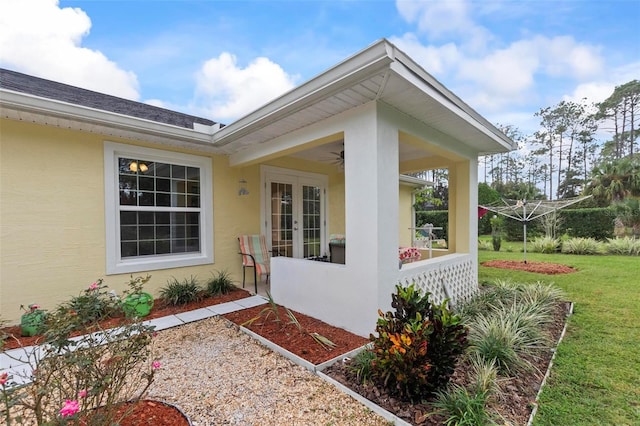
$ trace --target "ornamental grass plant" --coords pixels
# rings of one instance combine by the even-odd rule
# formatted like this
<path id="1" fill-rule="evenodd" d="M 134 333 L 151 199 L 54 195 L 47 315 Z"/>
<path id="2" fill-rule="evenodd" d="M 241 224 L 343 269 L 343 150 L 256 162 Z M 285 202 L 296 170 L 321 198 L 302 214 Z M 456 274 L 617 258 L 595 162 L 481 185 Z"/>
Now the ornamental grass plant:
<path id="1" fill-rule="evenodd" d="M 561 246 L 561 243 L 559 239 L 548 236 L 536 238 L 528 243 L 528 249 L 530 252 L 545 253 L 555 253 L 559 251 Z"/>
<path id="2" fill-rule="evenodd" d="M 606 252 L 609 254 L 619 255 L 636 256 L 640 256 L 640 239 L 629 237 L 620 237 L 616 238 L 607 240 L 606 246 Z"/>
<path id="3" fill-rule="evenodd" d="M 201 300 L 203 296 L 203 291 L 195 276 L 191 276 L 190 278 L 185 278 L 182 282 L 175 278 L 170 279 L 165 286 L 160 289 L 160 296 L 164 299 L 171 305 L 181 305 L 196 301 Z"/>
<path id="4" fill-rule="evenodd" d="M 591 255 L 605 254 L 605 244 L 593 238 L 571 238 L 563 242 L 561 250 L 563 254 Z"/>

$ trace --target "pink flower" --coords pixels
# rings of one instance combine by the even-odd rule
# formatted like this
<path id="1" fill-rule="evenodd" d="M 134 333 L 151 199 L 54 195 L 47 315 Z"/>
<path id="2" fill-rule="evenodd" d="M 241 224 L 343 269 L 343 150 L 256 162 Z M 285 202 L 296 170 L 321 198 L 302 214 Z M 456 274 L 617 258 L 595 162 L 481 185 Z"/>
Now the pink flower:
<path id="1" fill-rule="evenodd" d="M 161 362 L 159 361 L 153 361 L 152 366 L 153 370 L 158 369 L 161 367 Z"/>
<path id="2" fill-rule="evenodd" d="M 33 311 L 34 311 L 40 308 L 40 305 L 36 304 L 30 304 L 29 307 L 30 310 Z"/>
<path id="3" fill-rule="evenodd" d="M 86 389 L 84 389 L 79 391 L 78 396 L 80 398 L 86 398 L 88 393 Z"/>
<path id="4" fill-rule="evenodd" d="M 0 375 L 0 386 L 1 386 L 5 385 L 8 380 L 8 374 L 9 373 L 5 372 L 1 374 Z"/>
<path id="5" fill-rule="evenodd" d="M 92 283 L 89 287 L 89 290 L 96 290 L 100 287 L 99 286 L 97 282 Z"/>
<path id="6" fill-rule="evenodd" d="M 59 412 L 62 417 L 70 417 L 76 414 L 79 410 L 79 404 L 77 400 L 66 400 L 64 405 L 63 407 Z"/>

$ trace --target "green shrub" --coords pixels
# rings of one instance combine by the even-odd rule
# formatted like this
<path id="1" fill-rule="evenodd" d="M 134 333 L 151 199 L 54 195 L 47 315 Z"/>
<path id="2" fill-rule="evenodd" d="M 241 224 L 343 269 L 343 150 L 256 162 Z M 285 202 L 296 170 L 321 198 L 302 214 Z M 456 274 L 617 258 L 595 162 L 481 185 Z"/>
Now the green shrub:
<path id="1" fill-rule="evenodd" d="M 556 303 L 566 299 L 566 294 L 561 289 L 550 284 L 547 284 L 541 281 L 537 281 L 537 282 L 525 284 L 519 284 L 517 288 L 520 299 L 533 304 L 541 304 L 545 305 L 544 308 L 547 312 L 551 312 L 552 306 Z"/>
<path id="2" fill-rule="evenodd" d="M 603 241 L 614 236 L 614 223 L 615 215 L 610 208 L 586 208 L 584 209 L 566 209 L 560 210 L 559 214 L 562 220 L 558 230 L 559 233 L 566 233 L 573 237 L 592 238 Z"/>
<path id="3" fill-rule="evenodd" d="M 225 269 L 221 271 L 217 271 L 207 283 L 206 286 L 206 295 L 211 296 L 222 294 L 226 294 L 230 292 L 235 289 L 235 285 L 234 285 L 230 275 Z"/>
<path id="4" fill-rule="evenodd" d="M 493 285 L 483 286 L 475 296 L 462 305 L 458 307 L 458 312 L 467 324 L 475 317 L 487 311 L 488 306 L 497 304 L 501 302 L 506 302 L 517 297 L 518 289 L 509 283 L 497 280 Z"/>
<path id="5" fill-rule="evenodd" d="M 461 307 L 461 313 L 469 327 L 469 352 L 489 362 L 493 361 L 501 372 L 509 374 L 530 366 L 525 356 L 532 356 L 548 345 L 548 336 L 540 332 L 553 319 L 553 308 L 555 303 L 564 298 L 563 292 L 555 287 L 539 282 L 531 284 L 523 284 L 506 281 L 496 281 L 495 285 L 484 291 Z"/>
<path id="6" fill-rule="evenodd" d="M 519 330 L 514 322 L 508 319 L 492 315 L 482 315 L 475 318 L 472 324 L 470 324 L 469 341 L 469 349 L 471 353 L 476 355 L 487 361 L 493 361 L 501 373 L 508 375 L 524 369 L 528 366 L 525 360 L 519 355 L 518 351 L 524 346 L 525 335 L 522 330 Z"/>
<path id="7" fill-rule="evenodd" d="M 478 357 L 470 357 L 470 369 L 467 374 L 467 387 L 456 385 L 450 387 L 445 391 L 438 392 L 434 406 L 446 419 L 444 425 L 481 425 L 494 424 L 486 407 L 489 398 L 502 393 L 497 380 L 497 371 L 495 363 L 486 361 Z"/>
<path id="8" fill-rule="evenodd" d="M 191 276 L 189 279 L 185 279 L 181 282 L 174 278 L 168 281 L 167 285 L 160 290 L 161 297 L 167 301 L 170 305 L 181 305 L 196 301 L 201 300 L 202 296 L 202 291 L 195 277 Z"/>
<path id="9" fill-rule="evenodd" d="M 99 279 L 90 285 L 78 296 L 72 297 L 70 301 L 64 303 L 64 308 L 68 309 L 76 314 L 81 324 L 85 324 L 102 320 L 106 318 L 117 316 L 121 314 L 122 310 L 119 299 L 108 292 L 108 286 L 104 284 L 102 279 Z"/>
<path id="10" fill-rule="evenodd" d="M 361 382 L 366 382 L 371 379 L 372 373 L 372 369 L 373 363 L 376 358 L 375 354 L 372 350 L 368 349 L 364 349 L 355 356 L 350 364 L 348 368 L 351 372 L 355 374 L 357 379 Z"/>
<path id="11" fill-rule="evenodd" d="M 503 229 L 504 222 L 504 218 L 500 216 L 494 215 L 490 220 L 491 227 L 492 245 L 494 251 L 500 251 Z"/>
<path id="12" fill-rule="evenodd" d="M 408 287 L 396 286 L 397 292 L 392 295 L 392 306 L 396 312 L 379 313 L 376 329 L 378 336 L 370 335 L 375 356 L 372 366 L 372 377 L 380 384 L 403 399 L 415 401 L 444 388 L 455 368 L 458 356 L 463 353 L 466 347 L 466 329 L 461 323 L 460 317 L 451 313 L 446 307 L 446 301 L 439 306 L 429 301 L 430 292 L 423 295 L 413 284 Z"/>
<path id="13" fill-rule="evenodd" d="M 640 239 L 637 239 L 629 237 L 619 238 L 609 239 L 605 246 L 606 252 L 610 254 L 621 255 L 636 256 L 640 255 Z"/>
<path id="14" fill-rule="evenodd" d="M 477 391 L 470 391 L 459 385 L 455 385 L 443 392 L 438 392 L 436 400 L 433 405 L 438 411 L 446 417 L 443 425 L 450 426 L 481 426 L 493 424 L 485 406 L 487 402 L 488 396 L 487 392 Z"/>
<path id="15" fill-rule="evenodd" d="M 558 252 L 560 248 L 560 242 L 558 239 L 546 236 L 544 237 L 539 237 L 530 242 L 527 247 L 531 252 L 544 253 L 550 254 Z"/>
<path id="16" fill-rule="evenodd" d="M 490 242 L 485 240 L 478 240 L 478 249 L 480 250 L 487 251 L 491 250 L 492 246 Z"/>
<path id="17" fill-rule="evenodd" d="M 416 211 L 416 226 L 419 227 L 423 226 L 428 223 L 432 224 L 436 227 L 441 227 L 443 230 L 435 230 L 434 234 L 440 239 L 448 240 L 448 210 L 432 210 L 430 211 Z"/>
<path id="18" fill-rule="evenodd" d="M 568 240 L 563 242 L 561 251 L 566 254 L 589 255 L 604 254 L 604 245 L 600 242 L 592 238 L 572 238 Z"/>
<path id="19" fill-rule="evenodd" d="M 506 241 L 524 241 L 524 229 L 522 221 L 507 217 L 505 217 L 503 229 Z M 544 234 L 544 230 L 539 221 L 529 221 L 527 225 L 527 240 L 532 239 Z"/>

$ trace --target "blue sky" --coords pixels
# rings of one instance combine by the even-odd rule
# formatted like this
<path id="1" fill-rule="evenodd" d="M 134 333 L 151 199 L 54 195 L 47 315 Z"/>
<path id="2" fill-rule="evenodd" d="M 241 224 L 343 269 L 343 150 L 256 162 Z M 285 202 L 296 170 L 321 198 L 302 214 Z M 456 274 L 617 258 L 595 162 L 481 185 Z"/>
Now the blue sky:
<path id="1" fill-rule="evenodd" d="M 0 63 L 2 67 L 193 114 L 228 123 L 325 70 L 383 37 L 389 39 L 461 98 L 494 123 L 515 125 L 527 134 L 536 129 L 535 111 L 565 100 L 601 101 L 609 95 L 615 86 L 640 77 L 640 36 L 636 26 L 640 10 L 639 0 L 505 1 L 458 0 L 414 1 L 353 0 L 315 1 L 270 1 L 32 0 L 0 0 Z"/>

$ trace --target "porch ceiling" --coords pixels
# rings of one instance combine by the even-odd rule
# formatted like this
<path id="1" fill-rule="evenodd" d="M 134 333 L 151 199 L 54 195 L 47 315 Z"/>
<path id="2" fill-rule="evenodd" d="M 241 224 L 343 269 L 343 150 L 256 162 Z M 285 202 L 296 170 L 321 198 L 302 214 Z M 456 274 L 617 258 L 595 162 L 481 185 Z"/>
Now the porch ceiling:
<path id="1" fill-rule="evenodd" d="M 214 143 L 230 154 L 261 144 L 372 101 L 382 102 L 415 119 L 434 130 L 433 135 L 441 134 L 456 140 L 480 153 L 506 151 L 513 148 L 513 142 L 415 63 L 386 40 L 382 40 L 312 80 L 284 95 L 251 114 L 223 128 L 214 134 Z"/>

